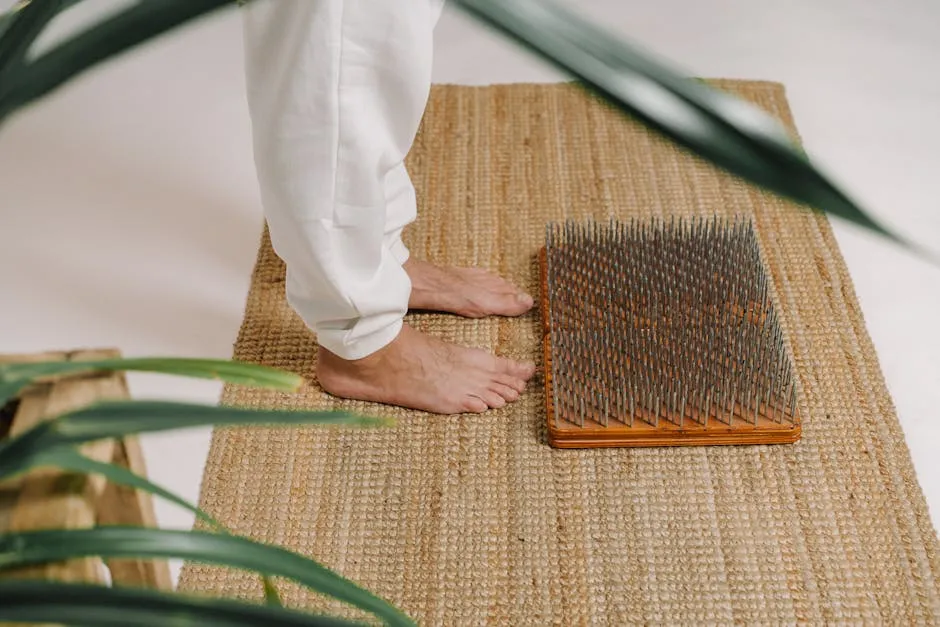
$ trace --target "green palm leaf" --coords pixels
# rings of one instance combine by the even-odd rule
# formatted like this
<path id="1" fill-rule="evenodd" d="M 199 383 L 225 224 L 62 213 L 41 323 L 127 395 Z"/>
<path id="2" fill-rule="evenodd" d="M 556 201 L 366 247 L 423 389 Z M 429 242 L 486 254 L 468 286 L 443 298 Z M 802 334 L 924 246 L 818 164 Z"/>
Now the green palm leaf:
<path id="1" fill-rule="evenodd" d="M 382 599 L 312 560 L 281 548 L 230 535 L 203 532 L 107 526 L 90 529 L 68 530 L 48 530 L 6 534 L 0 537 L 0 570 L 89 556 L 99 556 L 103 558 L 177 558 L 232 567 L 290 579 L 359 608 L 373 613 L 391 625 L 413 625 L 412 621 L 399 610 Z"/>
<path id="2" fill-rule="evenodd" d="M 775 120 L 756 107 L 688 77 L 549 0 L 451 0 L 455 6 L 522 44 L 530 51 L 571 74 L 608 102 L 708 161 L 741 178 L 802 205 L 846 219 L 904 245 L 938 264 L 937 256 L 905 240 L 874 219 L 806 157 Z M 0 118 L 47 94 L 89 68 L 202 15 L 234 3 L 230 0 L 166 0 L 158 2 L 141 2 L 63 43 L 19 71 L 9 72 L 0 83 Z M 8 45 L 15 46 L 17 38 L 28 37 L 32 30 L 11 25 L 3 39 L 9 39 L 12 30 L 20 31 Z M 55 4 L 49 0 L 34 0 L 34 3 Z"/>
<path id="3" fill-rule="evenodd" d="M 208 523 L 219 532 L 232 533 L 227 528 L 203 510 L 177 495 L 120 465 L 96 461 L 69 447 L 44 452 L 33 458 L 30 466 L 23 471 L 49 466 L 72 472 L 84 474 L 100 474 L 113 484 L 126 486 L 143 491 L 164 499 L 191 512 L 198 518 Z M 275 585 L 267 576 L 262 576 L 262 584 L 267 602 L 273 605 L 280 605 L 281 601 Z"/>
<path id="4" fill-rule="evenodd" d="M 267 366 L 228 360 L 193 358 L 150 357 L 146 358 L 121 358 L 81 361 L 12 362 L 0 364 L 0 404 L 13 397 L 33 381 L 56 376 L 70 376 L 109 371 L 131 371 L 156 373 L 187 377 L 220 380 L 228 383 L 291 391 L 298 389 L 304 380 L 296 374 Z"/>
<path id="5" fill-rule="evenodd" d="M 253 410 L 222 406 L 210 406 L 158 401 L 115 401 L 101 403 L 42 422 L 16 437 L 0 442 L 0 479 L 18 474 L 31 467 L 36 456 L 50 450 L 97 440 L 147 432 L 152 432 L 211 425 L 243 425 L 247 424 L 280 425 L 313 424 L 327 426 L 345 426 L 372 427 L 392 424 L 391 420 L 365 417 L 343 412 Z"/>
<path id="6" fill-rule="evenodd" d="M 17 382 L 4 382 L 0 379 L 0 408 L 17 395 L 21 392 L 21 390 L 29 383 Z"/>
<path id="7" fill-rule="evenodd" d="M 4 32 L 24 17 L 25 12 L 38 12 L 38 15 L 31 15 L 26 18 L 29 22 L 38 22 L 40 27 L 46 25 L 52 17 L 61 13 L 82 0 L 32 0 L 18 0 L 11 9 L 4 13 L 0 13 L 0 38 Z M 16 36 L 17 40 L 25 35 L 31 43 L 42 30 L 36 26 L 16 25 L 16 30 L 21 32 Z M 22 51 L 27 49 L 28 44 L 19 43 L 18 48 Z M 12 47 L 12 43 L 4 43 L 3 47 Z"/>
<path id="8" fill-rule="evenodd" d="M 86 627 L 208 627 L 352 627 L 355 623 L 333 618 L 316 616 L 281 608 L 273 608 L 227 600 L 181 596 L 142 589 L 122 588 L 109 588 L 100 586 L 33 581 L 2 581 L 0 585 L 0 622 L 48 623 Z"/>
<path id="9" fill-rule="evenodd" d="M 586 21 L 551 0 L 451 0 L 458 7 L 557 67 L 571 74 L 603 99 L 708 161 L 745 180 L 808 207 L 838 216 L 911 248 L 915 247 L 876 221 L 811 163 L 802 150 L 775 119 L 757 107 L 682 74 L 616 36 Z"/>
<path id="10" fill-rule="evenodd" d="M 12 12 L 10 12 L 0 24 L 0 36 L 6 31 L 6 35 L 0 38 L 0 76 L 19 64 L 22 60 L 30 46 L 41 32 L 49 21 L 63 9 L 64 2 L 60 0 L 34 0 L 29 3 L 18 3 Z"/>
<path id="11" fill-rule="evenodd" d="M 219 531 L 228 532 L 227 528 L 206 512 L 177 495 L 120 465 L 96 461 L 82 454 L 70 447 L 66 447 L 41 453 L 32 459 L 25 471 L 48 466 L 72 472 L 84 474 L 100 474 L 113 483 L 144 491 L 164 499 L 193 513 L 198 518 L 203 520 Z"/>
<path id="12" fill-rule="evenodd" d="M 15 110 L 46 95 L 94 66 L 201 16 L 229 5 L 234 5 L 234 0 L 161 0 L 157 1 L 140 1 L 121 12 L 100 22 L 87 30 L 58 45 L 27 65 L 5 73 L 0 84 L 0 122 Z M 3 35 L 4 40 L 17 30 L 17 23 L 12 23 Z M 46 0 L 33 0 L 34 4 L 62 4 Z"/>

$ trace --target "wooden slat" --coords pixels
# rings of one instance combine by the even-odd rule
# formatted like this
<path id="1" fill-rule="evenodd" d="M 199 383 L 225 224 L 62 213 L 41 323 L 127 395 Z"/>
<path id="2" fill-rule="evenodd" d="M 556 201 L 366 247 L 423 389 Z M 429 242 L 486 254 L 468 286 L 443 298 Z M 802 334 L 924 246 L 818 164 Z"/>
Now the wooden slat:
<path id="1" fill-rule="evenodd" d="M 111 484 L 99 476 L 82 477 L 53 470 L 43 470 L 31 473 L 23 479 L 0 487 L 0 530 L 32 530 L 58 528 L 85 528 L 100 524 L 113 524 L 158 527 L 150 494 Z M 123 373 L 104 373 L 54 380 L 33 386 L 23 394 L 10 429 L 10 436 L 18 435 L 41 421 L 99 400 L 129 398 L 129 393 Z M 173 586 L 168 563 L 164 561 L 142 560 L 109 560 L 108 565 L 113 583 L 172 590 Z M 10 576 L 105 583 L 104 568 L 100 559 L 94 558 L 11 571 Z M 147 468 L 137 437 L 128 437 L 118 441 L 112 440 L 92 443 L 80 448 L 84 454 L 98 461 L 118 463 L 145 477 Z M 75 361 L 121 357 L 117 350 L 87 350 L 68 353 L 57 352 L 22 355 L 0 355 L 0 363 L 64 360 Z M 13 505 L 4 509 L 4 498 Z"/>
<path id="2" fill-rule="evenodd" d="M 133 489 L 108 483 L 98 508 L 99 523 L 153 527 L 157 526 L 151 495 Z M 119 582 L 123 585 L 134 585 L 169 591 L 173 589 L 173 585 L 168 562 L 161 560 L 109 560 L 107 563 L 114 581 Z M 145 463 L 138 439 L 134 437 L 127 437 L 116 445 L 114 462 L 123 465 L 140 476 L 147 476 Z"/>
<path id="3" fill-rule="evenodd" d="M 104 477 L 75 475 L 52 469 L 43 469 L 30 473 L 19 481 L 18 496 L 9 517 L 9 531 L 19 531 L 64 528 L 86 528 L 94 526 L 97 520 L 96 507 L 106 484 Z M 128 398 L 129 394 L 123 375 L 118 373 L 71 378 L 35 386 L 25 392 L 11 428 L 10 436 L 15 436 L 42 421 L 102 399 Z M 99 558 L 87 558 L 9 571 L 6 576 L 36 578 L 75 582 L 105 582 L 103 564 Z M 112 439 L 83 445 L 80 450 L 86 455 L 98 461 L 109 462 L 114 459 L 116 445 Z M 43 354 L 44 359 L 67 358 L 71 360 L 101 359 L 119 356 L 115 350 L 82 351 L 71 354 Z"/>

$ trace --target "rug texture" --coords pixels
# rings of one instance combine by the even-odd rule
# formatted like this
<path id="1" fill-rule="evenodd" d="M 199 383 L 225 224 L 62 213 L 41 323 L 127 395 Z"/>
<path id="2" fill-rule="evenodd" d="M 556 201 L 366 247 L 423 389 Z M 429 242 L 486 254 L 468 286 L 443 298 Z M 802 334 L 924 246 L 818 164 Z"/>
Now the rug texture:
<path id="1" fill-rule="evenodd" d="M 521 84 L 480 87 L 436 85 L 408 164 L 419 195 L 419 219 L 405 234 L 413 255 L 443 264 L 475 265 L 497 272 L 537 294 L 537 254 L 547 221 L 569 218 L 735 214 L 754 216 L 765 251 L 803 389 L 803 439 L 796 445 L 559 451 L 546 446 L 544 399 L 537 379 L 518 403 L 486 414 L 447 417 L 331 398 L 313 380 L 316 340 L 284 301 L 284 268 L 264 233 L 234 358 L 301 372 L 308 382 L 298 394 L 226 387 L 222 403 L 259 408 L 336 408 L 397 419 L 397 427 L 384 429 L 228 428 L 215 430 L 202 489 L 201 507 L 240 533 L 309 555 L 397 605 L 422 625 L 545 625 L 865 623 L 907 625 L 940 623 L 940 562 L 938 540 L 847 271 L 827 220 L 741 183 L 660 139 L 569 84 Z M 437 314 L 408 315 L 410 323 L 429 334 L 514 358 L 540 359 L 538 311 L 520 318 L 472 320 Z M 187 563 L 179 586 L 186 591 L 256 600 L 263 594 L 255 575 Z M 747 98 L 782 120 L 796 134 L 784 90 L 776 83 L 719 80 L 712 83 Z M 287 603 L 362 619 L 365 615 L 286 582 L 281 586 Z"/>

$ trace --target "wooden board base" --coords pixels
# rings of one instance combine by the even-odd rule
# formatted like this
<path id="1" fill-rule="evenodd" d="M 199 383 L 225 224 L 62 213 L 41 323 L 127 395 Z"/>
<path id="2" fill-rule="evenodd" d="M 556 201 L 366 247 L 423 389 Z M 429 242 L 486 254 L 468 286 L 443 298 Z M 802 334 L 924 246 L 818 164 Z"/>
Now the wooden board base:
<path id="1" fill-rule="evenodd" d="M 549 445 L 559 448 L 640 447 L 785 444 L 797 442 L 801 436 L 801 426 L 798 414 L 780 422 L 763 415 L 748 420 L 741 416 L 739 411 L 735 411 L 730 421 L 711 416 L 703 423 L 685 419 L 681 427 L 676 419 L 669 420 L 664 417 L 655 422 L 642 411 L 637 411 L 631 426 L 622 419 L 609 418 L 606 425 L 594 419 L 585 419 L 583 425 L 562 415 L 556 419 L 553 392 L 553 377 L 547 270 L 546 251 L 543 247 L 539 255 L 541 278 L 540 302 L 542 321 L 545 404 Z"/>

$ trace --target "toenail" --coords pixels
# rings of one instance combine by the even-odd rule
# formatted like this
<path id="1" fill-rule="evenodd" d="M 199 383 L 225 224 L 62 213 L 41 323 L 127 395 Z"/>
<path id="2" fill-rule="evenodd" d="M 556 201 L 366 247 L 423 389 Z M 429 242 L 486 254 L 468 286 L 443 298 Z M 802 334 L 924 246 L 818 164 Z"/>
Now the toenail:
<path id="1" fill-rule="evenodd" d="M 520 293 L 517 297 L 518 301 L 522 304 L 527 305 L 532 305 L 533 301 L 532 297 L 524 293 Z"/>

